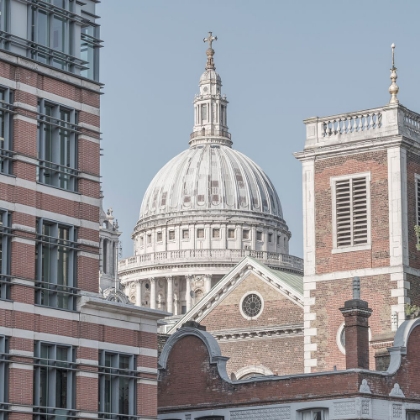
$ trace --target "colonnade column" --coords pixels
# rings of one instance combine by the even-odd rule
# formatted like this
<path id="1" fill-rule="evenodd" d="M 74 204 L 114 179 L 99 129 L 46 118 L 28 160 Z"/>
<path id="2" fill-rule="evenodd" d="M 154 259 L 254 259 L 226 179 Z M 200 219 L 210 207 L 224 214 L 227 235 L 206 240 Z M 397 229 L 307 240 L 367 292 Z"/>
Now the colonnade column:
<path id="1" fill-rule="evenodd" d="M 212 275 L 205 275 L 204 278 L 204 284 L 205 294 L 207 294 L 211 289 L 211 283 Z"/>
<path id="2" fill-rule="evenodd" d="M 141 285 L 142 286 L 141 280 L 137 280 L 136 285 L 136 306 L 142 306 Z"/>
<path id="3" fill-rule="evenodd" d="M 156 309 L 156 280 L 153 276 L 149 278 L 150 282 L 150 308 L 152 309 Z"/>
<path id="4" fill-rule="evenodd" d="M 167 283 L 167 311 L 171 313 L 173 313 L 173 298 L 174 300 L 173 291 L 173 280 L 172 276 L 168 276 L 166 277 Z"/>
<path id="5" fill-rule="evenodd" d="M 186 294 L 185 298 L 186 302 L 186 311 L 188 312 L 191 308 L 191 284 L 192 276 L 188 275 L 186 277 Z"/>

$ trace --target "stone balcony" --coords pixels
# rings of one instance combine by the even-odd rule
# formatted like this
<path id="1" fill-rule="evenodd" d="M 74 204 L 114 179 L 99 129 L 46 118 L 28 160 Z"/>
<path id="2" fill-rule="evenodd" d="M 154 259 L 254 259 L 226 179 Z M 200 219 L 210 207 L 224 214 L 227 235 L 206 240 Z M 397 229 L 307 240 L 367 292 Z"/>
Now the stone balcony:
<path id="1" fill-rule="evenodd" d="M 161 264 L 172 266 L 179 264 L 190 264 L 217 263 L 232 264 L 232 266 L 240 262 L 244 257 L 249 256 L 270 267 L 300 274 L 303 274 L 303 261 L 301 258 L 286 254 L 276 253 L 264 251 L 257 251 L 238 249 L 225 250 L 204 249 L 200 250 L 187 250 L 167 251 L 150 253 L 127 258 L 119 261 L 119 273 L 123 275 L 127 272 L 134 269 L 146 269 Z"/>
<path id="2" fill-rule="evenodd" d="M 329 150 L 334 150 L 338 147 L 346 150 L 351 148 L 353 143 L 357 142 L 359 150 L 361 142 L 366 141 L 366 147 L 372 147 L 389 142 L 405 140 L 420 147 L 420 115 L 398 104 L 351 113 L 347 113 L 324 117 L 314 117 L 305 120 L 306 130 L 306 139 L 304 151 L 295 154 L 296 157 L 301 158 L 308 156 L 313 152 L 317 154 L 327 154 Z"/>

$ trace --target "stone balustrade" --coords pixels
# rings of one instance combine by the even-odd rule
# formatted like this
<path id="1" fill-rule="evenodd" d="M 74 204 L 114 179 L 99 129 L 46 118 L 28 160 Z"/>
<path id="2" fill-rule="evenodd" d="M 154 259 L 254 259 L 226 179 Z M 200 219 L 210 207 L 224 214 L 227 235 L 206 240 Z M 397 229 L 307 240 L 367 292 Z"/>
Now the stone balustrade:
<path id="1" fill-rule="evenodd" d="M 335 145 L 344 146 L 354 141 L 366 139 L 380 139 L 387 138 L 391 139 L 396 136 L 402 136 L 420 143 L 420 115 L 409 110 L 400 104 L 396 104 L 352 113 L 347 113 L 324 117 L 316 117 L 310 118 L 304 121 L 306 128 L 306 136 L 305 151 L 314 148 L 323 148 Z M 301 152 L 296 154 L 300 156 Z"/>
<path id="2" fill-rule="evenodd" d="M 156 263 L 165 263 L 170 264 L 204 262 L 230 262 L 235 264 L 247 256 L 254 258 L 268 265 L 288 269 L 296 272 L 303 273 L 303 259 L 291 255 L 264 251 L 256 251 L 240 249 L 221 250 L 211 249 L 202 249 L 200 250 L 183 250 L 156 252 L 127 258 L 119 261 L 119 271 L 122 272 L 129 269 L 146 267 L 156 265 Z"/>

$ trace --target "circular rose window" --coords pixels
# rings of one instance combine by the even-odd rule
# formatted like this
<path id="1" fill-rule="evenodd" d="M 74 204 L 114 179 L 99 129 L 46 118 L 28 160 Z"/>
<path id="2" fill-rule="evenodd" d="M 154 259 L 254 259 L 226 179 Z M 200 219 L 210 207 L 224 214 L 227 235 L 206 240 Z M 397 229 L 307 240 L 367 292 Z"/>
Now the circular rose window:
<path id="1" fill-rule="evenodd" d="M 259 315 L 262 309 L 262 301 L 260 297 L 256 294 L 254 293 L 250 293 L 252 294 L 249 294 L 243 299 L 242 304 L 242 310 L 245 315 L 250 318 L 254 318 L 258 315 Z"/>

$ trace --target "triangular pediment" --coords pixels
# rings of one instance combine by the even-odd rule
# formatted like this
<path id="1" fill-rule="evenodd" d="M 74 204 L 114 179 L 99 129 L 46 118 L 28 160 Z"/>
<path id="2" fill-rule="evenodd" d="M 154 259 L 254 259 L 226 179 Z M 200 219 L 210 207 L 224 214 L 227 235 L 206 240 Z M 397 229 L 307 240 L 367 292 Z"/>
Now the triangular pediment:
<path id="1" fill-rule="evenodd" d="M 303 276 L 282 271 L 274 270 L 257 261 L 250 257 L 246 257 L 239 263 L 214 286 L 207 295 L 180 319 L 168 332 L 170 335 L 186 322 L 191 321 L 200 322 L 237 288 L 249 275 L 253 274 L 261 281 L 269 285 L 273 289 L 303 309 Z"/>

